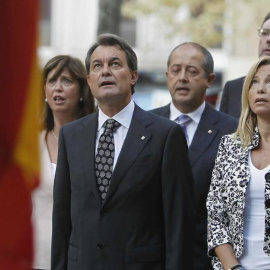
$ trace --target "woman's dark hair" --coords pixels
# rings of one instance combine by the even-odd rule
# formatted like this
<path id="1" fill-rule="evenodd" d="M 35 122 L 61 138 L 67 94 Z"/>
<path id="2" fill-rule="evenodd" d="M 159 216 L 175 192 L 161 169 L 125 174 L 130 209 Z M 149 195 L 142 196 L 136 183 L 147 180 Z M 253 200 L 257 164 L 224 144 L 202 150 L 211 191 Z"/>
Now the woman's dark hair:
<path id="1" fill-rule="evenodd" d="M 55 69 L 54 73 L 53 78 L 57 78 L 65 68 L 69 71 L 72 76 L 74 80 L 77 80 L 79 84 L 80 96 L 82 99 L 78 104 L 78 110 L 77 119 L 82 117 L 95 111 L 94 103 L 94 99 L 91 93 L 89 86 L 87 82 L 87 76 L 85 68 L 82 62 L 77 58 L 72 57 L 67 55 L 58 55 L 49 60 L 44 67 L 42 74 L 42 82 L 45 87 L 48 75 L 51 71 Z M 52 130 L 54 127 L 54 122 L 53 113 L 50 107 L 46 101 L 43 116 L 42 124 L 42 128 L 48 131 Z M 44 96 L 45 101 L 45 94 L 43 90 Z"/>

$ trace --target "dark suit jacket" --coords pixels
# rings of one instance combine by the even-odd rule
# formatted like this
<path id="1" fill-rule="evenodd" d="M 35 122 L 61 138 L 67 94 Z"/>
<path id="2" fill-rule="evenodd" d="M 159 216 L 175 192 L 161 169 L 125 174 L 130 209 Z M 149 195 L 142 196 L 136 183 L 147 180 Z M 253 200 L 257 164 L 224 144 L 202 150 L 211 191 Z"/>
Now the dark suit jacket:
<path id="1" fill-rule="evenodd" d="M 237 79 L 226 82 L 225 87 L 224 85 L 223 92 L 220 107 L 220 111 L 233 116 L 239 119 L 241 112 L 241 108 L 242 90 L 245 77 L 242 77 Z"/>
<path id="2" fill-rule="evenodd" d="M 207 222 L 206 199 L 210 185 L 212 172 L 221 137 L 226 134 L 234 132 L 237 127 L 237 119 L 215 110 L 210 105 L 206 104 L 206 106 L 190 146 L 189 149 L 189 157 L 192 168 L 195 190 L 195 205 L 197 217 L 196 220 L 196 234 L 195 245 L 194 268 L 196 270 L 201 270 L 212 269 L 211 260 L 207 254 Z M 164 117 L 169 118 L 170 114 L 170 104 L 166 105 L 166 106 L 152 110 L 152 112 Z"/>
<path id="3" fill-rule="evenodd" d="M 135 106 L 133 117 L 125 140 L 116 164 L 106 198 L 102 205 L 97 187 L 94 169 L 95 147 L 98 118 L 99 114 L 95 113 L 66 125 L 60 131 L 58 160 L 54 188 L 52 251 L 52 270 L 68 269 L 73 270 L 163 270 L 168 269 L 173 270 L 190 269 L 189 265 L 193 259 L 193 242 L 195 213 L 192 174 L 187 154 L 187 148 L 184 135 L 180 127 L 168 120 L 145 111 Z"/>

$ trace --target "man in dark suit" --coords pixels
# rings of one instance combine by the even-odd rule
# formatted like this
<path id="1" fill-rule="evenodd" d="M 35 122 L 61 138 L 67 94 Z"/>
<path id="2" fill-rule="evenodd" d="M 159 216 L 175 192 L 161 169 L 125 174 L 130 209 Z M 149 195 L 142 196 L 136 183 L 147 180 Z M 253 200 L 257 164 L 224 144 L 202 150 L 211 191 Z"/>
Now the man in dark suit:
<path id="1" fill-rule="evenodd" d="M 223 89 L 221 102 L 220 105 L 220 111 L 239 119 L 241 112 L 241 108 L 242 90 L 245 77 L 241 77 L 234 80 L 228 81 L 225 84 Z"/>
<path id="2" fill-rule="evenodd" d="M 221 137 L 225 134 L 231 133 L 235 131 L 237 126 L 237 120 L 214 109 L 209 105 L 205 103 L 205 94 L 208 87 L 210 87 L 215 78 L 213 71 L 213 60 L 211 55 L 208 50 L 196 43 L 189 42 L 177 46 L 171 53 L 168 59 L 166 77 L 167 75 L 167 85 L 172 97 L 172 102 L 166 106 L 152 110 L 153 113 L 163 116 L 179 123 L 185 131 L 189 147 L 189 157 L 193 172 L 195 191 L 196 225 L 194 268 L 196 270 L 203 270 L 212 269 L 211 261 L 207 254 L 207 222 L 206 199 L 210 184 L 212 171 Z M 188 119 L 185 123 L 181 123 L 183 117 Z"/>
<path id="3" fill-rule="evenodd" d="M 66 125 L 60 131 L 58 160 L 54 188 L 52 251 L 52 270 L 129 270 L 177 270 L 192 269 L 194 224 L 195 215 L 192 173 L 188 158 L 185 137 L 179 125 L 163 118 L 142 110 L 131 99 L 138 76 L 136 55 L 130 46 L 120 37 L 104 33 L 89 50 L 86 59 L 86 66 L 88 74 L 88 82 L 92 92 L 98 102 L 98 112 Z"/>
<path id="4" fill-rule="evenodd" d="M 245 77 L 241 77 L 234 80 L 229 81 L 225 83 L 223 90 L 221 102 L 220 107 L 220 111 L 224 112 L 237 118 L 239 118 L 241 113 L 241 108 L 242 92 L 243 84 Z M 258 31 L 259 37 L 259 57 L 264 56 L 270 56 L 270 11 L 265 17 L 261 25 L 261 27 Z"/>

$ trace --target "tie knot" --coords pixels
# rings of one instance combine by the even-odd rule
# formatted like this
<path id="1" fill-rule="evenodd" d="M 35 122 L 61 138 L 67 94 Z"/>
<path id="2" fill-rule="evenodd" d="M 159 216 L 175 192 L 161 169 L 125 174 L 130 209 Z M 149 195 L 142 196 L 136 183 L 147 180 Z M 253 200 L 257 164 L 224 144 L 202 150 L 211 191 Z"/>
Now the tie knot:
<path id="1" fill-rule="evenodd" d="M 192 119 L 187 115 L 184 114 L 180 115 L 178 119 L 178 123 L 182 126 L 186 126 L 188 123 L 192 121 Z"/>
<path id="2" fill-rule="evenodd" d="M 104 130 L 105 128 L 104 132 L 107 133 L 111 133 L 115 132 L 120 125 L 120 123 L 113 119 L 107 119 L 105 123 L 103 124 Z"/>

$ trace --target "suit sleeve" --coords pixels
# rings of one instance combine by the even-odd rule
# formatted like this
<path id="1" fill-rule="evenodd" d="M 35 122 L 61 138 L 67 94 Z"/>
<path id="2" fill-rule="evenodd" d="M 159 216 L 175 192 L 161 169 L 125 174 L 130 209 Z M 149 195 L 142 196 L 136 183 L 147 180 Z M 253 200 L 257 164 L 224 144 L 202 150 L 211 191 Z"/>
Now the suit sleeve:
<path id="1" fill-rule="evenodd" d="M 52 229 L 52 243 L 51 266 L 52 270 L 67 270 L 67 258 L 68 248 L 71 231 L 70 203 L 71 192 L 70 181 L 69 168 L 64 137 L 64 132 L 62 128 L 60 132 L 59 142 L 59 146 L 58 159 L 55 180 L 54 185 L 53 202 L 54 200 L 53 206 Z"/>
<path id="2" fill-rule="evenodd" d="M 194 186 L 191 168 L 189 162 L 187 151 L 187 146 L 186 141 L 180 126 L 176 125 L 169 132 L 164 150 L 162 169 L 162 181 L 163 203 L 165 223 L 166 253 L 166 270 L 177 270 L 192 269 L 193 265 L 193 250 L 195 226 Z"/>
<path id="3" fill-rule="evenodd" d="M 228 113 L 228 96 L 229 86 L 227 81 L 224 87 L 222 92 L 222 96 L 220 106 L 220 111 L 226 113 Z"/>

